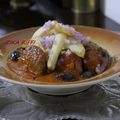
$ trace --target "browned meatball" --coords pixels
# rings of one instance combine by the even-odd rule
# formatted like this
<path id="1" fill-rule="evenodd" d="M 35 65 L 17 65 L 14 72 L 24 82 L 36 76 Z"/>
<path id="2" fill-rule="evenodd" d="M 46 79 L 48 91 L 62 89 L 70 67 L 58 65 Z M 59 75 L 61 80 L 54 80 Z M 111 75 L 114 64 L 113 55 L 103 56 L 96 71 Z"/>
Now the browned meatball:
<path id="1" fill-rule="evenodd" d="M 11 55 L 7 62 L 8 67 L 14 72 L 25 77 L 31 76 L 32 77 L 37 77 L 43 74 L 44 74 L 44 73 L 46 69 L 46 56 L 44 52 L 39 47 L 35 46 L 31 46 L 24 49 L 25 48 L 19 48 L 11 54 Z"/>
<path id="2" fill-rule="evenodd" d="M 68 73 L 73 75 L 75 77 L 73 78 L 78 78 L 80 75 L 82 71 L 82 65 L 81 58 L 76 55 L 69 50 L 65 50 L 63 51 L 62 51 L 59 57 L 56 65 L 56 69 L 58 73 Z"/>
<path id="3" fill-rule="evenodd" d="M 109 67 L 110 63 L 110 57 L 107 52 L 108 51 L 106 51 L 100 47 L 95 44 L 91 42 L 90 42 L 86 44 L 85 47 L 86 50 L 85 57 L 83 60 L 84 65 L 84 69 L 93 73 L 94 74 L 99 74 L 101 73 Z"/>

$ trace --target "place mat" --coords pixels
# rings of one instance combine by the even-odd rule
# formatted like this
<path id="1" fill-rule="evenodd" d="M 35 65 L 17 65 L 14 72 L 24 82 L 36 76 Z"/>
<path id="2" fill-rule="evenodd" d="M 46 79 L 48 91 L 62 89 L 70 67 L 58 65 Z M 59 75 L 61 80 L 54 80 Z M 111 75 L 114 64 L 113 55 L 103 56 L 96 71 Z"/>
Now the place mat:
<path id="1" fill-rule="evenodd" d="M 0 79 L 0 120 L 67 120 L 69 119 L 67 118 L 72 118 L 68 120 L 118 120 L 120 119 L 120 76 L 118 76 L 112 79 L 90 87 L 90 88 L 82 92 L 76 94 L 64 96 L 52 96 L 48 95 L 40 94 L 28 88 L 22 86 L 10 84 L 11 83 L 4 82 Z"/>

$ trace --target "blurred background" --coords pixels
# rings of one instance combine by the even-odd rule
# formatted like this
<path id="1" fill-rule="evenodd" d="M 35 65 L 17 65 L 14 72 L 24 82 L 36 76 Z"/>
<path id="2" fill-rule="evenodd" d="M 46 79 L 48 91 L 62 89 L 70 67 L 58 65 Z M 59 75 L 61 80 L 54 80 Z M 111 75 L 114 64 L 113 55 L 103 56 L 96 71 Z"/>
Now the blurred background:
<path id="1" fill-rule="evenodd" d="M 72 24 L 91 26 L 99 27 L 115 31 L 120 32 L 120 12 L 119 8 L 120 2 L 119 0 L 73 0 L 0 0 L 0 36 L 12 31 L 29 27 L 38 26 L 43 25 L 44 22 L 48 20 L 56 20 L 65 24 L 69 24 L 74 25 Z"/>

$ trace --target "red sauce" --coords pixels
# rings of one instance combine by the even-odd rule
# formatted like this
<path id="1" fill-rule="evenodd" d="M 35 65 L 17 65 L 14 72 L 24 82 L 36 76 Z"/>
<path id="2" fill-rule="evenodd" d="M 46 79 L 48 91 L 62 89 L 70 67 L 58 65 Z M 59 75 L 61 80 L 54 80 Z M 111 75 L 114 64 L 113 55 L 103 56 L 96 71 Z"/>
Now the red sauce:
<path id="1" fill-rule="evenodd" d="M 7 70 L 8 70 L 11 75 L 12 73 L 12 76 L 19 78 L 17 80 L 28 82 L 32 82 L 35 83 L 33 82 L 38 83 L 42 82 L 51 83 L 62 83 L 65 81 L 61 79 L 62 80 L 58 80 L 56 77 L 56 73 L 54 72 L 53 72 L 49 74 L 43 75 L 36 78 L 33 78 L 32 75 L 31 75 L 26 72 L 25 71 L 23 75 L 23 71 L 22 71 L 18 73 L 15 68 L 16 67 L 13 67 L 14 62 L 10 60 L 8 60 L 7 65 Z"/>

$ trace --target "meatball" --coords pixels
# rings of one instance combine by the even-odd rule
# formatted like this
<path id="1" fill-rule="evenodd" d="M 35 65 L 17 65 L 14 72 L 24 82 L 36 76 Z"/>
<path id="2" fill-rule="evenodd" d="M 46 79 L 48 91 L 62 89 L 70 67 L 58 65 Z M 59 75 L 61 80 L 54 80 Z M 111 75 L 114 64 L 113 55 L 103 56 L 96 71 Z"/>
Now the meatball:
<path id="1" fill-rule="evenodd" d="M 86 51 L 85 56 L 83 60 L 83 64 L 84 68 L 85 71 L 89 71 L 93 73 L 94 74 L 99 74 L 101 73 L 109 67 L 110 63 L 110 57 L 107 52 L 108 51 L 106 51 L 100 47 L 95 44 L 91 42 L 90 42 L 86 44 L 85 47 Z"/>
<path id="2" fill-rule="evenodd" d="M 45 73 L 46 69 L 46 56 L 44 52 L 39 47 L 35 46 L 29 46 L 31 47 L 23 48 L 19 48 L 11 54 L 11 55 L 7 62 L 8 67 L 14 72 L 25 77 L 29 76 L 33 77 L 37 77 Z"/>
<path id="3" fill-rule="evenodd" d="M 71 78 L 76 78 L 77 79 L 80 75 L 82 71 L 82 65 L 81 58 L 76 55 L 73 53 L 68 49 L 69 50 L 63 50 L 60 55 L 57 62 L 56 67 L 57 72 L 64 76 L 64 79 L 65 77 L 64 75 L 66 74 L 68 77 L 66 78 L 73 79 Z"/>

